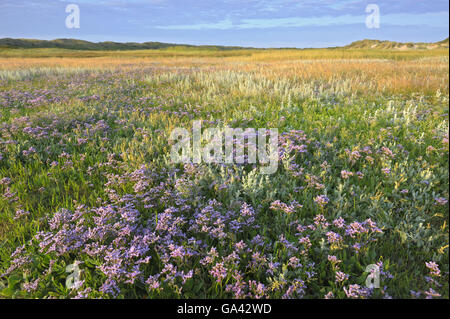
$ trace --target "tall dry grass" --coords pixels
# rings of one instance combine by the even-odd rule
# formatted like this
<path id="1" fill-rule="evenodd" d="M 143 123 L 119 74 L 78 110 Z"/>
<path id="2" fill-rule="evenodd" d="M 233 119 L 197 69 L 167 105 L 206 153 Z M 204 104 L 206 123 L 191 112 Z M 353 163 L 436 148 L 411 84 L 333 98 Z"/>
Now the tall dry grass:
<path id="1" fill-rule="evenodd" d="M 232 86 L 240 85 L 242 91 L 261 90 L 276 89 L 294 92 L 309 90 L 329 90 L 336 92 L 372 93 L 376 92 L 389 93 L 406 93 L 417 92 L 426 94 L 438 91 L 448 92 L 448 50 L 408 51 L 323 49 L 319 50 L 241 50 L 235 51 L 191 50 L 155 50 L 108 52 L 91 51 L 87 52 L 60 50 L 43 50 L 0 51 L 0 69 L 2 73 L 0 79 L 21 79 L 20 73 L 24 70 L 35 70 L 30 72 L 46 72 L 45 70 L 56 69 L 60 72 L 78 72 L 103 69 L 111 70 L 144 69 L 149 67 L 159 69 L 159 73 L 191 73 L 189 81 L 203 82 L 204 86 L 217 81 L 228 82 Z M 44 57 L 43 52 L 49 54 L 53 52 L 54 57 Z"/>

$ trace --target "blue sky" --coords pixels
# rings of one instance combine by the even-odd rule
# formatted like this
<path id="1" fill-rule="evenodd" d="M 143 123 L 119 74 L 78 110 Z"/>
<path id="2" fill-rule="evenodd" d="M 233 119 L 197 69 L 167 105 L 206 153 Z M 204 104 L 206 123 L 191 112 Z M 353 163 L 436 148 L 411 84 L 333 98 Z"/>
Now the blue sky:
<path id="1" fill-rule="evenodd" d="M 65 0 L 0 0 L 0 37 L 52 39 L 59 38 L 73 38 L 95 41 L 141 42 L 156 41 L 177 43 L 231 45 L 262 47 L 320 47 L 344 45 L 353 41 L 367 38 L 408 42 L 436 42 L 448 37 L 449 19 L 449 0 L 342 0 L 338 1 L 324 0 Z M 80 29 L 66 29 L 65 21 L 68 14 L 64 10 L 68 4 L 77 4 L 80 9 Z M 365 10 L 368 4 L 376 4 L 380 9 L 380 28 L 367 28 L 365 22 L 367 14 Z"/>

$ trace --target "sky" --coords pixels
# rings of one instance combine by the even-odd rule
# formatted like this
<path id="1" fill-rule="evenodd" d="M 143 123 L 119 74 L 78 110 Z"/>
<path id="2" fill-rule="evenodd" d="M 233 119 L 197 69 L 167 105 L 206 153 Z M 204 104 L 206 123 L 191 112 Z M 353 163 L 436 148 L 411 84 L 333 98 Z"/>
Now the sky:
<path id="1" fill-rule="evenodd" d="M 301 0 L 38 0 L 0 0 L 0 38 L 28 38 L 41 39 L 72 38 L 93 41 L 142 42 L 153 41 L 188 44 L 229 45 L 260 47 L 295 47 L 302 48 L 339 46 L 363 39 L 373 39 L 406 42 L 435 42 L 448 38 L 449 20 L 449 4 L 448 0 Z M 72 12 L 66 13 L 66 7 L 73 3 L 79 7 L 79 28 L 68 28 L 65 21 Z M 379 10 L 379 28 L 366 26 L 366 20 L 369 15 L 374 15 L 375 11 L 365 12 L 369 4 L 375 4 Z"/>

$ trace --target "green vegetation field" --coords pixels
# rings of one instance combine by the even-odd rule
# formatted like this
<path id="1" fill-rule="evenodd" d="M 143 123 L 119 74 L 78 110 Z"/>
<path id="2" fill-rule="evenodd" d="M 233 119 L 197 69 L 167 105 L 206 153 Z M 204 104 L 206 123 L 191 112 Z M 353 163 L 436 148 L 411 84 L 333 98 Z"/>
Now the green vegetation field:
<path id="1" fill-rule="evenodd" d="M 157 50 L 121 51 L 78 51 L 55 48 L 31 49 L 0 49 L 0 298 L 448 298 L 449 192 L 449 58 L 448 49 L 424 50 L 351 49 L 269 50 L 242 49 L 234 50 L 177 47 Z M 203 127 L 278 128 L 280 157 L 277 173 L 263 176 L 253 164 L 173 164 L 170 160 L 170 132 L 177 127 L 191 128 L 194 120 L 202 120 Z M 378 265 L 380 287 L 366 287 L 367 265 Z M 81 270 L 79 279 L 74 275 L 74 268 Z"/>

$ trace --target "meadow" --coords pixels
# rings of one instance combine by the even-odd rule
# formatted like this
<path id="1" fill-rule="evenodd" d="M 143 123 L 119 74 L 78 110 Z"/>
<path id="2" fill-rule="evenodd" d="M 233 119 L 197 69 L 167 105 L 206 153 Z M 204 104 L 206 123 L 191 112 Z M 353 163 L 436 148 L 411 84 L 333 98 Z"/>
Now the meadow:
<path id="1" fill-rule="evenodd" d="M 226 50 L 174 48 L 157 50 L 123 51 L 76 51 L 60 49 L 0 49 L 0 298 L 449 298 L 449 230 L 448 226 L 449 196 L 449 49 L 425 50 L 314 49 L 306 50 Z M 177 127 L 191 128 L 194 120 L 202 120 L 205 127 L 278 128 L 280 161 L 276 174 L 262 175 L 255 164 L 175 164 L 170 161 L 170 132 Z M 379 270 L 380 287 L 366 287 L 367 266 L 376 264 Z M 72 277 L 75 266 L 80 269 L 80 278 Z M 69 277 L 77 284 L 67 286 Z"/>

